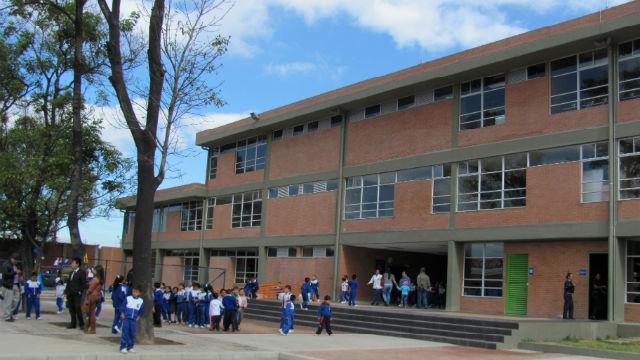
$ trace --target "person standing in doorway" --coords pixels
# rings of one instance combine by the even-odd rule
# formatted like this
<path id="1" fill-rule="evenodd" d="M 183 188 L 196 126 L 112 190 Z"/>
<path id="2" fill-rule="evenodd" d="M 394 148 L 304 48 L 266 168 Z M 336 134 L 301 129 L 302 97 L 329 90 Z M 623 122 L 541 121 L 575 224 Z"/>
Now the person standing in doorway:
<path id="1" fill-rule="evenodd" d="M 573 294 L 575 290 L 575 286 L 572 280 L 572 273 L 568 272 L 565 278 L 564 287 L 564 300 L 563 319 L 574 319 L 574 313 Z"/>
<path id="2" fill-rule="evenodd" d="M 83 330 L 85 325 L 81 308 L 81 303 L 86 283 L 86 275 L 84 271 L 80 269 L 82 263 L 80 258 L 74 258 L 71 262 L 72 273 L 70 274 L 66 290 L 67 301 L 71 320 L 67 328 L 72 329 L 78 326 Z"/>
<path id="3" fill-rule="evenodd" d="M 592 284 L 590 298 L 591 296 L 592 306 L 590 318 L 595 320 L 604 319 L 606 318 L 605 314 L 606 308 L 605 310 L 606 297 L 607 293 L 606 288 L 607 288 L 606 284 L 603 280 L 600 273 L 597 273 L 594 278 Z"/>
<path id="4" fill-rule="evenodd" d="M 397 287 L 397 283 L 394 274 L 388 268 L 383 275 L 383 292 L 382 294 L 385 307 L 390 304 L 391 298 L 391 294 L 394 287 Z"/>
<path id="5" fill-rule="evenodd" d="M 376 269 L 375 273 L 372 276 L 369 282 L 368 281 L 368 285 L 372 285 L 373 289 L 373 298 L 371 304 L 372 305 L 379 305 L 380 298 L 382 293 L 382 284 L 383 278 L 381 274 L 379 269 Z"/>
<path id="6" fill-rule="evenodd" d="M 424 267 L 420 269 L 420 273 L 417 277 L 417 308 L 427 308 L 429 305 L 429 294 L 431 286 L 430 277 L 426 274 L 426 270 Z"/>
<path id="7" fill-rule="evenodd" d="M 18 254 L 12 254 L 9 261 L 4 263 L 2 269 L 2 295 L 3 297 L 2 304 L 4 320 L 10 322 L 14 321 L 13 311 L 17 305 L 20 297 L 20 290 L 19 281 L 20 271 L 17 266 L 17 262 Z"/>

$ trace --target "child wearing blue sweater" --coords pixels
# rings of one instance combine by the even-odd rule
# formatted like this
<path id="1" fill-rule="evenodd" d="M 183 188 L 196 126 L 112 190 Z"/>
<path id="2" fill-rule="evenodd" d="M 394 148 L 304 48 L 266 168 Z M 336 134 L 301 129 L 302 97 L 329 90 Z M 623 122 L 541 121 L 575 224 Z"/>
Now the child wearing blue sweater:
<path id="1" fill-rule="evenodd" d="M 401 285 L 396 288 L 401 292 L 401 297 L 399 307 L 403 307 L 403 308 L 407 306 L 409 294 L 411 289 L 410 283 L 407 281 L 401 281 Z"/>
<path id="2" fill-rule="evenodd" d="M 281 319 L 282 327 L 279 332 L 283 335 L 288 335 L 290 331 L 293 327 L 293 322 L 295 307 L 294 302 L 296 298 L 295 295 L 292 294 L 288 300 L 286 300 L 284 306 L 282 310 Z"/>
<path id="3" fill-rule="evenodd" d="M 114 319 L 112 323 L 112 334 L 120 333 L 121 323 L 121 312 L 122 306 L 126 301 L 127 298 L 130 294 L 130 290 L 127 284 L 124 280 L 123 276 L 117 275 L 112 286 L 112 290 L 111 294 L 112 304 L 114 308 Z"/>
<path id="4" fill-rule="evenodd" d="M 125 301 L 121 305 L 120 309 L 122 325 L 121 331 L 120 352 L 125 353 L 129 352 L 134 353 L 134 348 L 136 332 L 136 323 L 144 313 L 143 301 L 140 297 L 140 288 L 136 286 L 132 291 L 132 295 L 126 297 Z"/>
<path id="5" fill-rule="evenodd" d="M 40 282 L 37 281 L 37 272 L 33 272 L 31 275 L 31 279 L 25 282 L 24 286 L 24 290 L 26 294 L 26 319 L 31 319 L 31 312 L 32 308 L 35 308 L 36 320 L 40 320 L 40 301 L 41 287 Z"/>
<path id="6" fill-rule="evenodd" d="M 159 282 L 157 282 L 153 285 L 155 286 L 154 297 L 153 323 L 154 327 L 162 327 L 162 319 L 161 317 L 164 300 L 163 298 L 164 292 Z"/>
<path id="7" fill-rule="evenodd" d="M 324 298 L 324 300 L 320 306 L 318 312 L 319 319 L 319 323 L 318 327 L 316 331 L 316 335 L 320 335 L 322 332 L 323 327 L 324 327 L 328 335 L 332 335 L 331 324 L 332 310 L 330 304 L 331 297 L 327 294 Z"/>
<path id="8" fill-rule="evenodd" d="M 357 275 L 353 273 L 352 278 L 348 283 L 349 287 L 349 306 L 356 306 L 356 300 L 358 284 Z"/>

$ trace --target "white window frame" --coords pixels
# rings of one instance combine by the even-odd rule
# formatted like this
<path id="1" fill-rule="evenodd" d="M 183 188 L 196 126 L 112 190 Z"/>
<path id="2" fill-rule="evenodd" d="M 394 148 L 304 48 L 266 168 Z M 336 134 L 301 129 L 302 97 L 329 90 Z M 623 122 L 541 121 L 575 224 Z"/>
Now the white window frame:
<path id="1" fill-rule="evenodd" d="M 635 59 L 640 59 L 640 51 L 636 54 L 634 54 L 634 42 L 640 40 L 640 38 L 636 38 L 631 40 L 622 42 L 617 46 L 618 56 L 618 65 L 624 61 Z M 628 55 L 623 58 L 619 56 L 619 46 L 629 42 L 630 42 L 632 47 L 632 51 L 631 55 Z M 640 81 L 640 77 L 626 80 L 620 81 L 619 73 L 617 77 L 618 81 L 618 101 L 623 101 L 637 99 L 640 97 L 634 97 L 626 99 L 621 100 L 620 96 L 621 92 L 620 87 L 623 82 Z M 635 91 L 640 90 L 640 88 L 635 88 L 630 90 L 626 90 L 623 92 Z"/>
<path id="2" fill-rule="evenodd" d="M 580 160 L 581 164 L 580 173 L 580 181 L 581 187 L 580 198 L 580 202 L 585 204 L 592 203 L 604 202 L 609 200 L 608 198 L 611 174 L 609 174 L 609 180 L 603 181 L 584 181 L 584 163 L 588 162 L 604 160 L 610 161 L 608 156 L 597 156 L 597 144 L 602 142 L 597 142 L 595 143 L 589 143 L 580 145 Z M 599 182 L 601 183 L 606 182 L 606 190 L 602 191 L 594 191 L 586 192 L 587 194 L 598 193 L 606 193 L 608 197 L 603 200 L 595 201 L 584 201 L 584 185 L 590 183 L 597 183 Z M 593 145 L 595 157 L 591 158 L 585 158 L 583 152 L 583 146 L 589 146 Z"/>
<path id="3" fill-rule="evenodd" d="M 629 282 L 628 271 L 628 264 L 629 258 L 640 258 L 640 255 L 629 255 L 629 242 L 634 241 L 638 242 L 638 240 L 627 239 L 625 243 L 625 285 L 624 283 L 625 293 L 624 300 L 625 304 L 640 304 L 640 302 L 628 302 L 628 294 L 636 294 L 640 296 L 640 292 L 628 292 L 628 283 L 640 284 L 640 282 Z"/>
<path id="4" fill-rule="evenodd" d="M 479 287 L 465 286 L 465 280 L 467 280 L 465 276 L 466 272 L 466 259 L 481 259 L 477 257 L 466 257 L 466 248 L 463 263 L 462 296 L 480 298 L 480 297 L 487 298 L 504 298 L 504 277 L 505 265 L 504 246 L 503 242 L 503 257 L 486 257 L 486 245 L 490 243 L 484 242 L 480 244 L 482 244 L 482 272 L 480 280 L 481 284 L 479 288 L 480 290 L 480 295 L 469 295 L 465 294 L 465 288 L 479 289 L 477 288 Z M 499 280 L 495 279 L 489 279 L 488 281 L 502 282 L 500 289 L 502 292 L 502 296 L 496 296 L 484 295 L 485 289 L 499 289 L 495 287 L 485 287 L 486 275 L 486 259 L 502 259 L 502 270 L 503 278 Z M 473 281 L 478 281 L 478 279 L 467 279 Z"/>
<path id="5" fill-rule="evenodd" d="M 436 181 L 449 179 L 451 182 L 451 175 L 447 176 L 444 176 L 444 167 L 448 164 L 442 164 L 440 165 L 433 165 L 433 173 L 431 191 L 431 214 L 446 214 L 450 213 L 451 209 L 451 198 L 452 200 L 451 190 L 449 191 L 449 195 L 434 195 L 435 189 L 435 185 Z M 448 203 L 437 204 L 438 206 L 449 205 L 449 211 L 444 212 L 444 211 L 440 212 L 440 211 L 436 212 L 434 211 L 435 201 L 436 198 L 446 198 L 446 197 L 450 198 Z M 449 164 L 448 166 L 453 166 L 455 165 Z M 442 175 L 436 175 L 437 173 Z"/>
<path id="6" fill-rule="evenodd" d="M 234 150 L 236 156 L 235 163 L 235 174 L 238 175 L 260 170 L 264 170 L 266 166 L 266 158 L 268 157 L 267 150 L 267 135 L 258 135 L 258 136 L 246 138 L 238 141 Z M 248 152 L 247 148 L 249 140 L 256 138 L 255 146 L 253 150 L 255 152 L 255 156 L 253 160 L 251 160 L 253 168 L 253 170 L 247 170 L 248 166 L 248 162 L 247 157 Z M 242 161 L 238 161 L 239 146 L 239 142 L 245 142 L 243 153 L 244 158 Z M 265 153 L 264 157 L 258 157 L 258 149 L 261 145 L 265 147 Z M 239 169 L 242 169 L 242 172 L 238 172 Z"/>
<path id="7" fill-rule="evenodd" d="M 180 229 L 180 231 L 184 232 L 191 231 L 201 231 L 204 221 L 204 213 L 203 204 L 202 200 L 195 200 L 182 203 Z M 200 211 L 201 217 L 199 219 L 197 215 L 199 209 Z M 195 216 L 192 216 L 191 211 L 195 211 Z M 186 223 L 186 228 L 182 226 Z M 184 218 L 187 213 L 186 220 Z"/>
<path id="8" fill-rule="evenodd" d="M 462 91 L 460 91 L 460 100 L 459 98 L 460 107 L 463 98 L 474 96 L 480 93 L 480 110 L 478 111 L 464 114 L 460 113 L 458 117 L 458 131 L 461 131 L 477 129 L 498 125 L 506 122 L 506 93 L 507 73 L 498 73 L 496 74 L 490 75 L 479 78 L 475 78 L 461 83 L 470 83 L 477 80 L 480 80 L 480 90 L 469 94 L 462 95 Z M 485 109 L 484 104 L 485 93 L 495 92 L 501 89 L 505 89 L 505 104 L 500 107 Z M 484 91 L 485 78 L 495 77 L 498 76 L 504 76 L 504 83 L 501 88 L 493 89 L 488 91 Z M 499 109 L 503 108 L 505 111 L 500 122 L 498 120 L 499 117 L 494 117 L 494 124 L 485 126 L 484 124 L 485 120 L 484 113 L 486 111 Z M 480 122 L 480 126 L 476 128 L 463 129 L 461 120 L 464 115 L 474 114 L 479 112 L 481 116 L 480 119 L 464 123 L 467 124 Z"/>
<path id="9" fill-rule="evenodd" d="M 261 192 L 259 189 L 258 191 L 254 191 L 243 193 L 234 194 L 232 198 L 231 226 L 233 228 L 238 228 L 257 227 L 261 226 L 262 220 L 262 213 L 255 213 L 255 202 L 262 202 L 262 197 Z M 244 204 L 249 202 L 251 203 L 251 214 L 243 214 Z M 236 204 L 241 204 L 241 214 L 238 216 L 234 214 L 234 209 Z M 243 225 L 243 216 L 250 216 L 250 226 Z M 247 200 L 245 199 L 245 195 L 249 195 L 247 194 L 251 194 L 251 199 Z M 238 226 L 234 226 L 234 222 L 238 222 L 239 220 Z M 257 194 L 257 198 L 253 197 Z M 239 201 L 236 200 L 240 197 Z M 254 224 L 255 221 L 258 224 Z M 265 204 L 260 204 L 263 206 Z"/>
<path id="10" fill-rule="evenodd" d="M 626 138 L 617 140 L 617 148 L 619 160 L 625 157 L 636 157 L 640 160 L 640 136 Z M 622 166 L 622 162 L 618 161 L 619 165 L 617 170 L 618 172 L 618 196 L 617 200 L 619 201 L 636 200 L 640 199 L 640 197 L 636 198 L 631 197 L 629 198 L 621 198 L 622 190 L 634 190 L 640 189 L 640 187 L 625 188 L 625 189 L 622 188 L 622 180 L 636 180 L 640 181 L 640 178 L 630 178 L 622 179 L 622 175 L 621 170 Z M 634 152 L 630 153 L 621 153 L 620 144 L 622 140 L 631 140 L 633 143 Z"/>
<path id="11" fill-rule="evenodd" d="M 343 220 L 356 220 L 369 219 L 393 217 L 395 216 L 395 185 L 397 182 L 397 172 L 393 172 L 394 176 L 394 180 L 393 182 L 381 184 L 380 179 L 381 175 L 389 173 L 369 174 L 371 175 L 355 176 L 351 178 L 360 178 L 360 186 L 354 186 L 348 187 L 345 183 L 345 195 L 348 189 L 360 189 L 359 217 L 355 218 L 347 218 L 346 215 L 347 211 L 346 210 L 347 203 L 346 202 L 346 196 L 343 204 L 344 208 L 343 215 Z M 375 185 L 377 192 L 376 210 L 375 208 L 376 216 L 372 217 L 362 217 L 363 209 L 362 210 L 364 204 L 374 204 L 372 203 L 363 203 L 364 181 L 364 176 L 377 176 L 377 185 Z M 393 185 L 394 189 L 394 201 L 386 201 L 380 202 L 380 186 Z M 391 203 L 393 207 L 389 208 L 380 209 L 380 203 Z M 391 210 L 394 214 L 388 215 L 380 216 L 380 210 L 387 211 Z M 374 186 L 365 186 L 369 188 Z M 366 210 L 370 212 L 374 210 Z M 353 211 L 348 212 L 353 214 Z"/>

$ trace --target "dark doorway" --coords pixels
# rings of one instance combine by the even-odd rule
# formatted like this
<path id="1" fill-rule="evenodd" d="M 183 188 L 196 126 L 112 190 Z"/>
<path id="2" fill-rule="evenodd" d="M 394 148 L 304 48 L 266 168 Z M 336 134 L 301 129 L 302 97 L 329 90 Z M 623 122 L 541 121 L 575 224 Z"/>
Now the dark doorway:
<path id="1" fill-rule="evenodd" d="M 607 320 L 608 282 L 608 253 L 595 253 L 589 255 L 589 318 L 595 320 Z"/>

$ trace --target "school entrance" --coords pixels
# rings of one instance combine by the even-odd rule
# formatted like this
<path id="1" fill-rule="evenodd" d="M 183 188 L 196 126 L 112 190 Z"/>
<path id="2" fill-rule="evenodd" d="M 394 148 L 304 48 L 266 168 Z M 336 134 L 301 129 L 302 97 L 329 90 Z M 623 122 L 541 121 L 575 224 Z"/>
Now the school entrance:
<path id="1" fill-rule="evenodd" d="M 371 301 L 373 293 L 372 287 L 366 284 L 378 268 L 381 272 L 390 271 L 398 282 L 404 271 L 411 279 L 412 285 L 416 283 L 416 279 L 419 273 L 420 269 L 424 267 L 433 288 L 430 304 L 436 307 L 445 307 L 445 293 L 438 293 L 438 285 L 442 285 L 442 291 L 446 288 L 447 264 L 447 243 L 440 244 L 410 244 L 413 246 L 404 246 L 396 244 L 390 245 L 374 245 L 366 247 L 342 245 L 340 256 L 341 262 L 339 277 L 357 275 L 360 283 L 358 294 L 358 301 Z M 391 303 L 397 304 L 399 292 L 394 288 Z M 411 291 L 409 303 L 415 305 L 417 291 Z"/>

